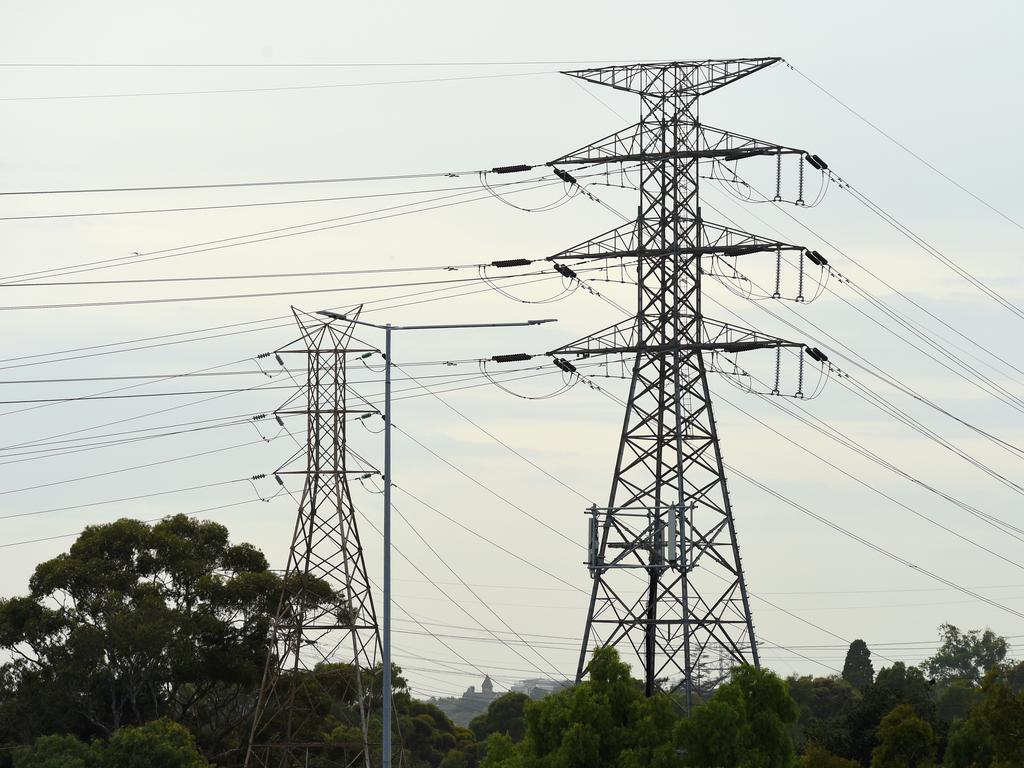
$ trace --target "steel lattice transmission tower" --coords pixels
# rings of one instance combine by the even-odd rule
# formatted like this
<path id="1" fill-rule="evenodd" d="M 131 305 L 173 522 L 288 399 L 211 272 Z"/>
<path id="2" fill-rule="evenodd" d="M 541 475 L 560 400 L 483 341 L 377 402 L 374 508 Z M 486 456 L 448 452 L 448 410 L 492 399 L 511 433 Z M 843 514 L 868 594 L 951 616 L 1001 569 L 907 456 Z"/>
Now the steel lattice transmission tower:
<path id="1" fill-rule="evenodd" d="M 707 258 L 768 252 L 780 260 L 783 251 L 798 251 L 802 260 L 805 249 L 703 221 L 699 200 L 701 175 L 707 163 L 764 155 L 800 155 L 804 152 L 701 125 L 699 111 L 700 97 L 780 61 L 770 58 L 626 65 L 566 72 L 570 76 L 639 95 L 641 122 L 548 163 L 553 167 L 635 163 L 640 178 L 637 220 L 551 257 L 555 261 L 624 259 L 636 262 L 637 300 L 636 317 L 551 352 L 563 356 L 619 355 L 628 358 L 633 369 L 608 506 L 591 508 L 590 567 L 593 583 L 577 678 L 583 678 L 591 646 L 612 645 L 628 647 L 642 667 L 647 695 L 654 694 L 660 679 L 678 677 L 689 707 L 695 673 L 709 648 L 722 648 L 735 663 L 760 664 L 708 380 L 708 354 L 804 346 L 705 318 L 701 304 L 703 264 Z"/>
<path id="2" fill-rule="evenodd" d="M 283 589 L 272 627 L 272 642 L 252 727 L 244 765 L 277 768 L 308 765 L 311 757 L 339 765 L 371 767 L 367 721 L 374 704 L 380 700 L 379 680 L 380 636 L 349 487 L 346 453 L 346 415 L 353 412 L 346 407 L 346 360 L 350 354 L 372 351 L 352 347 L 353 323 L 331 323 L 294 311 L 301 333 L 301 348 L 279 350 L 278 354 L 298 353 L 307 359 L 306 387 L 283 405 L 276 415 L 307 415 L 307 446 L 293 458 L 306 461 L 303 469 L 289 470 L 290 460 L 276 475 L 302 475 L 304 483 L 283 581 Z M 358 736 L 326 743 L 319 727 L 327 714 L 358 723 Z"/>

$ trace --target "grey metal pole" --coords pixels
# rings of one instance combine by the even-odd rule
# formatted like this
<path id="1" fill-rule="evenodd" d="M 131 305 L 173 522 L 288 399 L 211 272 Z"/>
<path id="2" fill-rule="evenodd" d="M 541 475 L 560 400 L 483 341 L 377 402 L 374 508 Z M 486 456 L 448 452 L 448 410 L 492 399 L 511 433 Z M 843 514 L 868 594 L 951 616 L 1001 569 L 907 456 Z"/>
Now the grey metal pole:
<path id="1" fill-rule="evenodd" d="M 388 323 L 385 328 L 385 394 L 384 417 L 385 424 L 384 445 L 384 508 L 383 531 L 383 633 L 382 644 L 383 648 L 382 723 L 382 768 L 392 768 L 392 731 L 391 727 L 392 711 L 391 646 L 391 412 L 392 326 Z"/>

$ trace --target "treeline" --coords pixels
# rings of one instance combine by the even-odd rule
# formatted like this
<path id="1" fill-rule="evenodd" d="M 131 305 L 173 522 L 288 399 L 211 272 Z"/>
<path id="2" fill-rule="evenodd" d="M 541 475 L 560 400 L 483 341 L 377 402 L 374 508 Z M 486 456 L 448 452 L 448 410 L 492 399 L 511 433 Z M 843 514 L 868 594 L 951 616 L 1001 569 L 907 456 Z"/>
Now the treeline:
<path id="1" fill-rule="evenodd" d="M 8 659 L 0 667 L 0 768 L 197 768 L 242 766 L 267 650 L 271 616 L 283 583 L 256 548 L 231 542 L 223 525 L 177 516 L 151 526 L 131 519 L 86 529 L 67 552 L 36 567 L 26 596 L 0 600 L 0 645 Z M 413 699 L 396 667 L 395 734 L 405 768 L 681 768 L 685 766 L 771 768 L 950 766 L 958 768 L 1024 766 L 1024 665 L 1007 661 L 1007 641 L 989 632 L 963 632 L 946 624 L 937 653 L 918 667 L 895 663 L 874 672 L 870 651 L 861 640 L 851 645 L 841 676 L 780 678 L 767 671 L 739 668 L 687 717 L 670 694 L 648 698 L 612 649 L 596 652 L 587 681 L 536 702 L 518 693 L 500 697 L 465 729 L 454 725 L 435 705 Z M 331 745 L 308 756 L 307 768 L 347 764 L 360 750 L 359 709 L 370 709 L 371 744 L 380 744 L 379 696 L 353 701 L 345 665 L 322 665 L 299 682 L 320 692 L 305 737 Z"/>

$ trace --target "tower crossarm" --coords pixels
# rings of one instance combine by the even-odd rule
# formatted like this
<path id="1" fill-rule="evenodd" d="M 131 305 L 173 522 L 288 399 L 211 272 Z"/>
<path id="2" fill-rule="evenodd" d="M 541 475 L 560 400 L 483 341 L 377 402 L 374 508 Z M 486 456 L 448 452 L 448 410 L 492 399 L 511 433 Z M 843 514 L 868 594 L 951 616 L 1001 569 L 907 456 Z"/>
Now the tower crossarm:
<path id="1" fill-rule="evenodd" d="M 736 353 L 763 349 L 802 348 L 805 344 L 774 337 L 754 330 L 705 318 L 702 319 L 700 341 L 680 343 L 642 344 L 637 342 L 636 320 L 632 318 L 547 352 L 548 356 L 574 356 L 581 358 L 603 355 L 627 354 L 650 356 L 706 351 Z"/>
<path id="2" fill-rule="evenodd" d="M 698 60 L 643 63 L 592 68 L 562 72 L 567 75 L 586 81 L 645 96 L 668 97 L 696 97 L 713 91 L 781 61 L 781 57 L 761 57 L 720 60 Z"/>
<path id="3" fill-rule="evenodd" d="M 682 122 L 678 127 L 680 132 L 693 140 L 672 149 L 660 150 L 658 140 L 663 131 L 663 126 L 644 120 L 548 162 L 549 167 L 564 165 L 590 165 L 641 162 L 646 163 L 679 159 L 715 160 L 730 161 L 764 155 L 808 155 L 806 150 L 785 146 L 693 122 Z"/>
<path id="4" fill-rule="evenodd" d="M 675 255 L 736 256 L 759 252 L 800 251 L 809 250 L 804 246 L 781 242 L 740 230 L 704 221 L 700 222 L 700 239 L 693 238 L 660 248 L 641 247 L 641 243 L 650 243 L 657 226 L 656 222 L 646 219 L 641 222 L 633 221 L 609 231 L 548 257 L 548 261 L 606 259 L 615 258 L 642 258 L 647 259 Z M 680 221 L 680 228 L 687 231 L 696 229 L 693 220 Z"/>

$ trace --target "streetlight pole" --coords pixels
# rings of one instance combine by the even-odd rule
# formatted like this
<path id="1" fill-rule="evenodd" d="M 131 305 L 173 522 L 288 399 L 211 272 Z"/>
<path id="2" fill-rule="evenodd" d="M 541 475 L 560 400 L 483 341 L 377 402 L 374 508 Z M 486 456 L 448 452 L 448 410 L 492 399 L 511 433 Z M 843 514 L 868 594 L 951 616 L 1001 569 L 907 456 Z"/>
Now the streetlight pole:
<path id="1" fill-rule="evenodd" d="M 533 326 L 554 322 L 554 318 L 502 323 L 414 325 L 409 326 L 381 325 L 351 318 L 339 313 L 324 310 L 316 313 L 323 316 L 385 331 L 384 472 L 383 567 L 382 679 L 382 768 L 392 768 L 392 734 L 391 730 L 392 712 L 391 643 L 391 505 L 392 474 L 391 469 L 391 439 L 392 417 L 391 399 L 392 331 L 469 329 L 480 328 L 499 328 Z"/>

